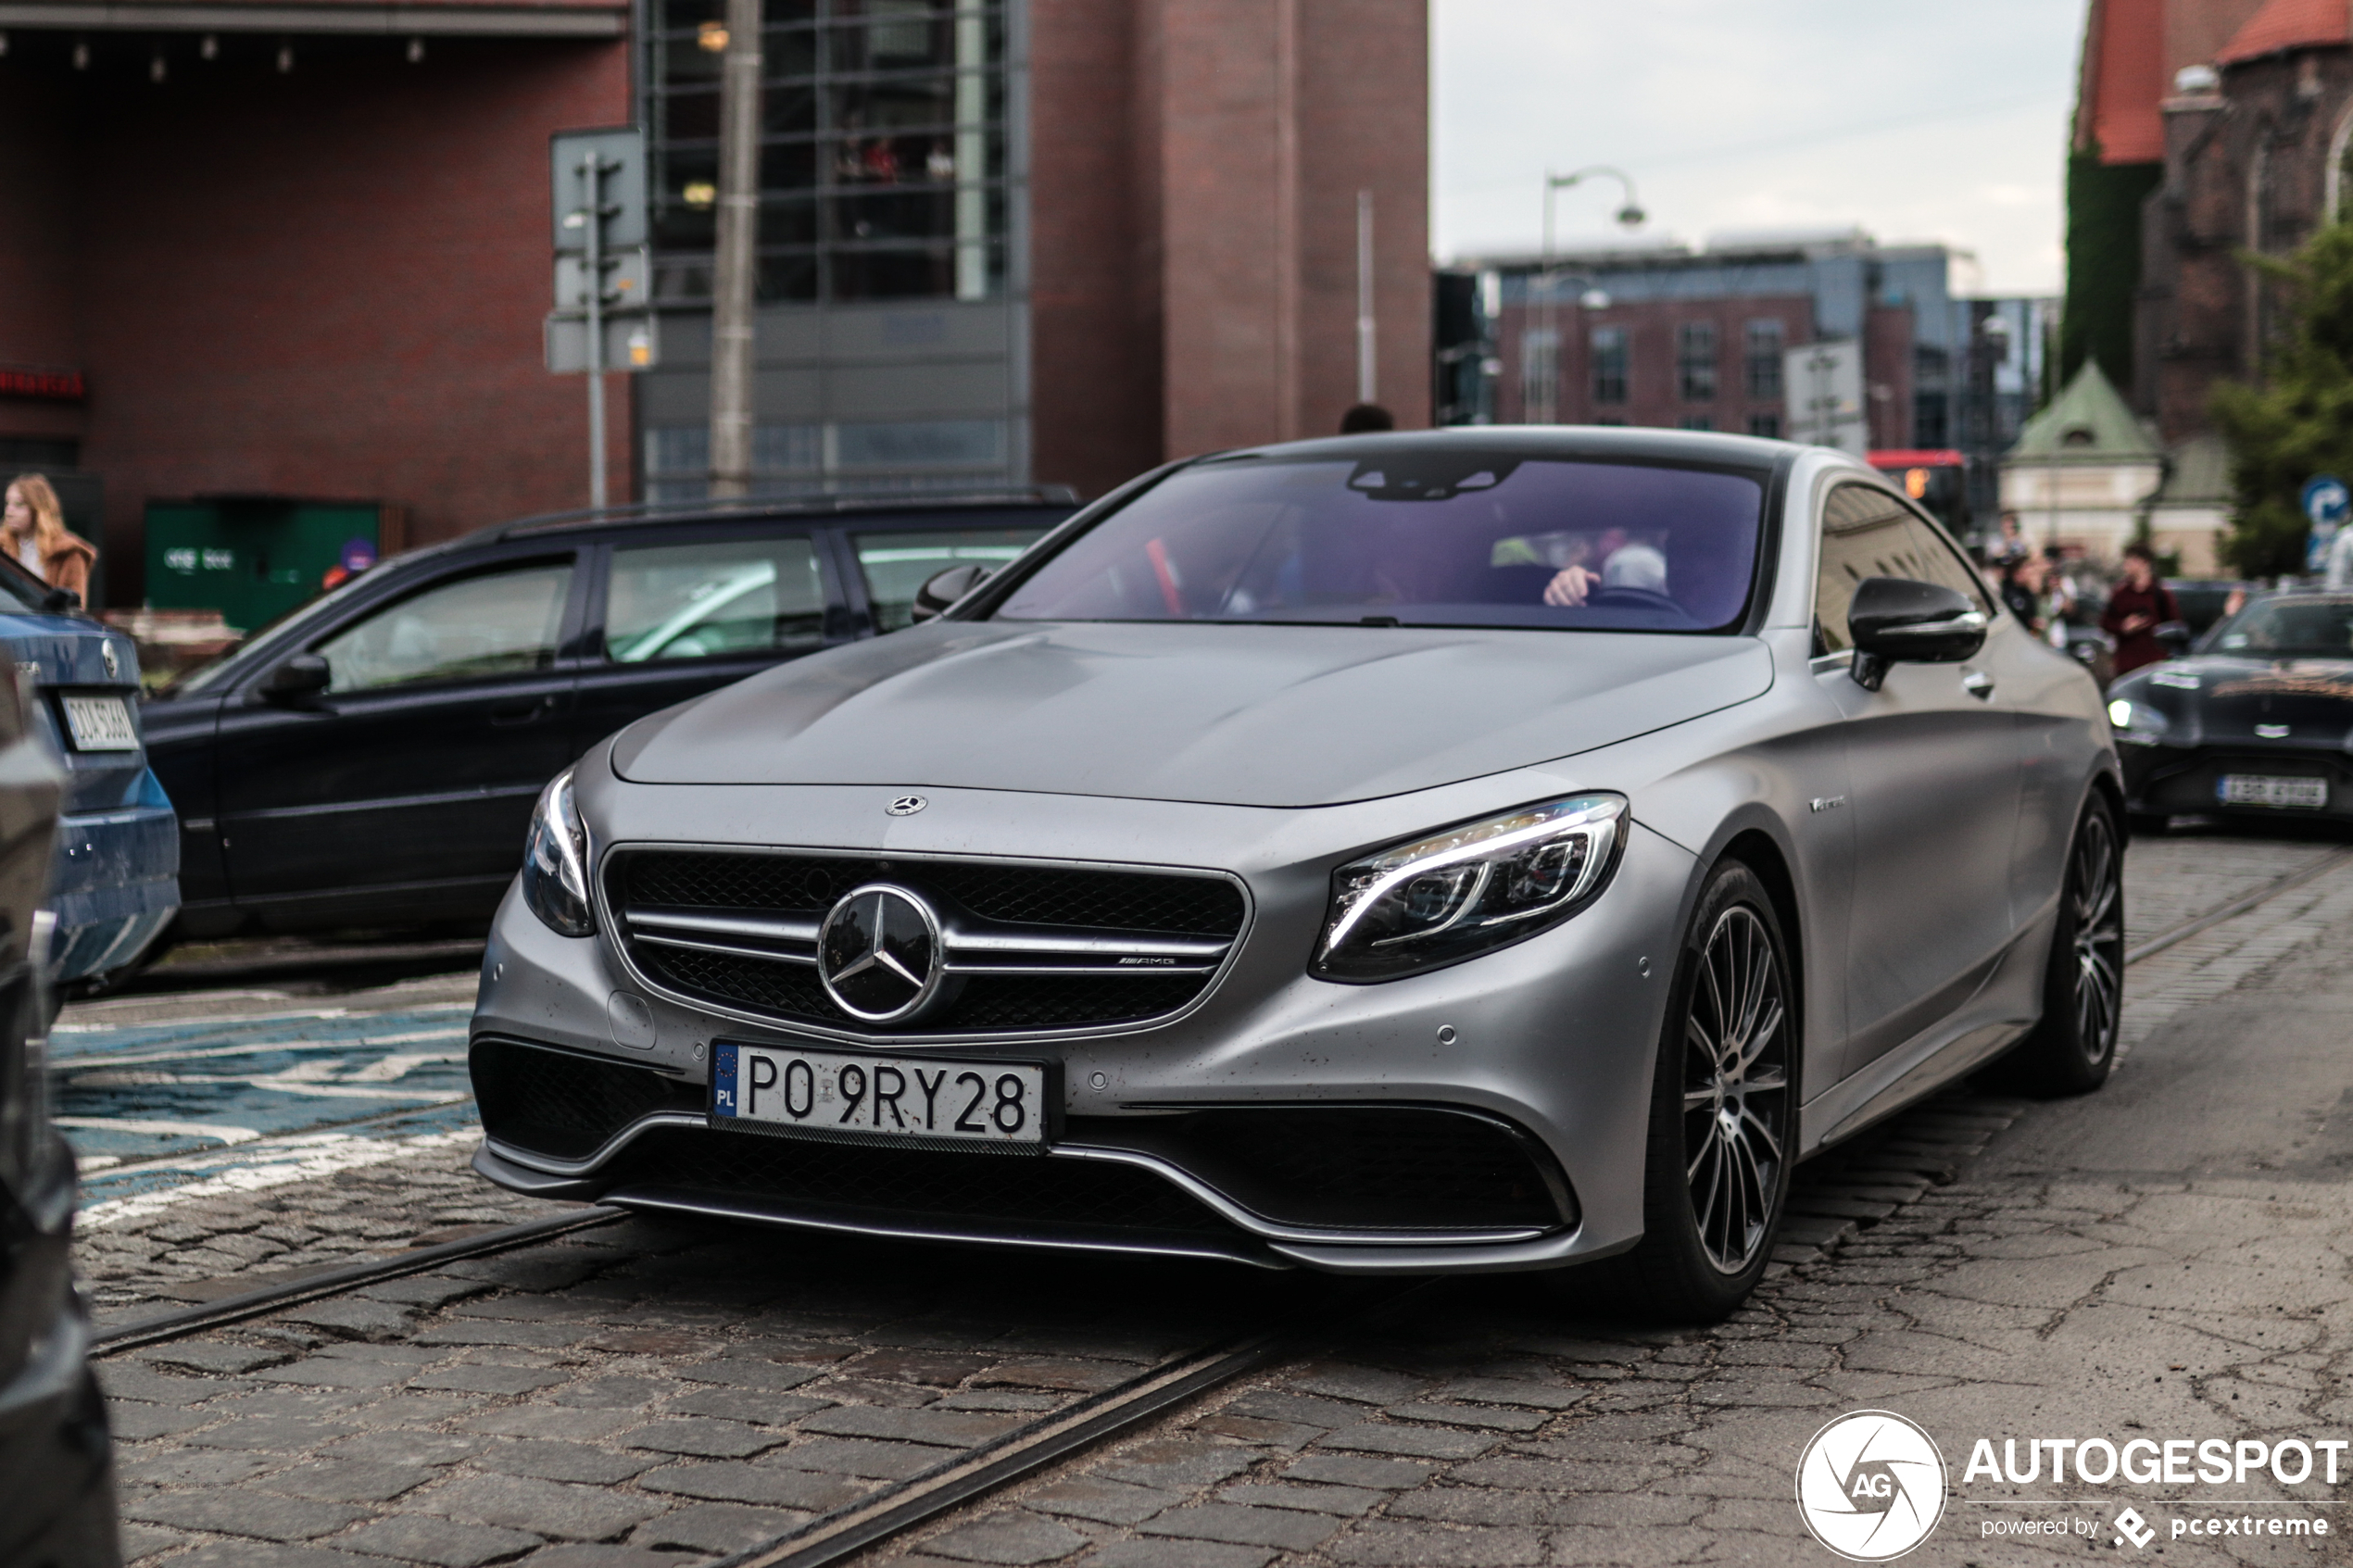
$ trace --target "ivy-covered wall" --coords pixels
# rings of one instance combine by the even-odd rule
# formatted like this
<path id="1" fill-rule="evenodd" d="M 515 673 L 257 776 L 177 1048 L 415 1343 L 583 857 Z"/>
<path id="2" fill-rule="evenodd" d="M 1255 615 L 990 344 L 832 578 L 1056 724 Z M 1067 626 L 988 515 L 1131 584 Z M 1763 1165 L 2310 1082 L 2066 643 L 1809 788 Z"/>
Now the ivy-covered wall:
<path id="1" fill-rule="evenodd" d="M 2095 358 L 2109 380 L 2120 388 L 2133 385 L 2133 304 L 2141 275 L 2141 204 L 2162 180 L 2161 163 L 2104 165 L 2095 147 L 2070 157 L 2067 184 L 2067 277 L 2058 343 L 2057 385 L 2066 385 L 2087 357 Z"/>

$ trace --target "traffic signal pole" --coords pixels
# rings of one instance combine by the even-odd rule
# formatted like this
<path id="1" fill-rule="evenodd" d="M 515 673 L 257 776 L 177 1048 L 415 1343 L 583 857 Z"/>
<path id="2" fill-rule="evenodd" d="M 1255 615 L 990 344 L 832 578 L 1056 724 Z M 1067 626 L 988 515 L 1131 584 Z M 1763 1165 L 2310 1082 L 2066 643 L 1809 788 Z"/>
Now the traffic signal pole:
<path id="1" fill-rule="evenodd" d="M 758 213 L 761 51 L 761 0 L 727 0 L 720 108 L 721 147 L 717 201 L 711 374 L 710 492 L 713 497 L 742 497 L 749 493 L 752 466 L 753 314 Z"/>
<path id="2" fill-rule="evenodd" d="M 609 505 L 607 432 L 603 353 L 603 314 L 604 271 L 600 241 L 604 223 L 603 179 L 606 171 L 604 160 L 593 148 L 584 155 L 581 169 L 583 187 L 589 197 L 583 265 L 586 280 L 587 365 L 586 371 L 589 432 L 589 507 L 600 510 Z"/>

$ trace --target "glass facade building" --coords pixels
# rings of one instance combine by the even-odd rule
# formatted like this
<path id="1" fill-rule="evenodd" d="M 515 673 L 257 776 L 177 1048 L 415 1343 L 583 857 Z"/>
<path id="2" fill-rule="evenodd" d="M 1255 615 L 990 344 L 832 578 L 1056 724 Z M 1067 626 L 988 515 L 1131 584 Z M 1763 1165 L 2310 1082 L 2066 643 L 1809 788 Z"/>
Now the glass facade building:
<path id="1" fill-rule="evenodd" d="M 764 0 L 758 244 L 755 489 L 776 494 L 1022 483 L 1026 477 L 1021 123 L 1020 0 Z M 727 42 L 724 0 L 642 0 L 638 86 L 648 132 L 656 306 L 664 312 L 664 367 L 644 379 L 640 442 L 648 499 L 697 499 L 706 486 L 709 319 L 717 190 L 720 69 Z"/>

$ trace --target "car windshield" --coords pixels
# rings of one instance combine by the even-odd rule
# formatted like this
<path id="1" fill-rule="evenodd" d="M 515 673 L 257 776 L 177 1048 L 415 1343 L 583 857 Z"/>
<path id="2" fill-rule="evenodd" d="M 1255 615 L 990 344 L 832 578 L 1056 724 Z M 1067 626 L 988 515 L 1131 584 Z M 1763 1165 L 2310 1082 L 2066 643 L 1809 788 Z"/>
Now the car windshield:
<path id="1" fill-rule="evenodd" d="M 2353 597 L 2294 597 L 2259 599 L 2213 630 L 2203 650 L 2252 658 L 2298 658 L 2353 659 Z"/>
<path id="2" fill-rule="evenodd" d="M 1706 633 L 1728 631 L 1742 619 L 1755 574 L 1764 495 L 1759 473 L 1614 461 L 1535 459 L 1506 451 L 1406 449 L 1365 458 L 1236 457 L 1184 468 L 1097 524 L 1022 582 L 995 614 L 1003 620 L 1199 621 Z"/>

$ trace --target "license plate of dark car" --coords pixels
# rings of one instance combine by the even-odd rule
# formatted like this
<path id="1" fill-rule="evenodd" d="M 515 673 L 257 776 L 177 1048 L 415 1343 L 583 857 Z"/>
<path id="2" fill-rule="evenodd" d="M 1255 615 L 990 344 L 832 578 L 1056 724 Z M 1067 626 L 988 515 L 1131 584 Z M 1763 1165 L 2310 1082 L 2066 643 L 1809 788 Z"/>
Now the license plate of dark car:
<path id="1" fill-rule="evenodd" d="M 2323 778 L 2232 774 L 2221 777 L 2217 794 L 2223 804 L 2282 808 L 2323 809 L 2328 803 L 2328 782 Z"/>
<path id="2" fill-rule="evenodd" d="M 802 1130 L 999 1145 L 1042 1145 L 1045 1140 L 1045 1071 L 1040 1065 L 957 1059 L 899 1057 L 715 1042 L 710 1114 L 714 1122 L 749 1122 Z"/>

